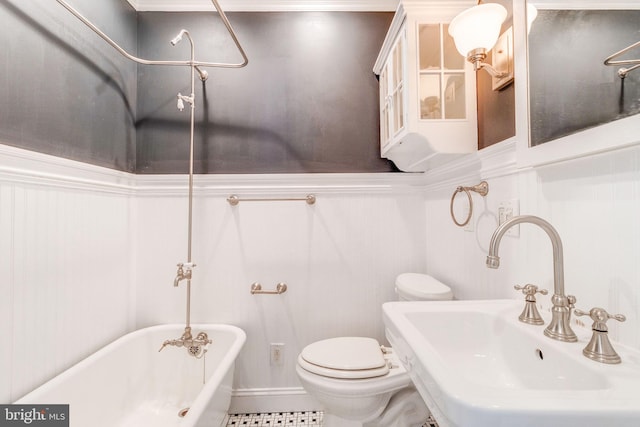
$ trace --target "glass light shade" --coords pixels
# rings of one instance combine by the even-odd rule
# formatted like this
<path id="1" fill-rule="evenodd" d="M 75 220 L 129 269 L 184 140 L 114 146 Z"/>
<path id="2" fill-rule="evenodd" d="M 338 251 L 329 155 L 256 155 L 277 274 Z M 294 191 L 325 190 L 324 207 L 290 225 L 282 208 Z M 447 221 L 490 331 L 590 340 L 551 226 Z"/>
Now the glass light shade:
<path id="1" fill-rule="evenodd" d="M 470 8 L 457 15 L 451 22 L 449 26 L 449 34 L 453 37 L 457 50 L 465 57 L 475 49 L 483 48 L 487 51 L 491 50 L 495 44 L 500 34 L 501 26 L 507 15 L 506 9 L 501 5 L 494 3 L 487 3 Z"/>

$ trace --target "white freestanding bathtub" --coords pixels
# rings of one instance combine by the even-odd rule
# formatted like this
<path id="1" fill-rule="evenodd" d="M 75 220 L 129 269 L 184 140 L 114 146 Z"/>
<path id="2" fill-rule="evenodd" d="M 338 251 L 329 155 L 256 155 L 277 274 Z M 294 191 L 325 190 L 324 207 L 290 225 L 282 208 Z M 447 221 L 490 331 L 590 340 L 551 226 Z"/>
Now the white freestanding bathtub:
<path id="1" fill-rule="evenodd" d="M 176 324 L 148 327 L 123 336 L 18 400 L 15 404 L 69 404 L 70 427 L 219 427 L 224 421 L 230 404 L 235 360 L 246 339 L 244 331 L 234 326 L 218 324 L 192 325 L 193 335 L 204 330 L 213 341 L 204 357 L 197 359 L 189 355 L 184 347 L 168 346 L 158 352 L 164 340 L 180 338 L 185 326 Z M 184 408 L 190 408 L 185 416 L 178 415 Z M 72 341 L 64 344 L 72 345 Z"/>

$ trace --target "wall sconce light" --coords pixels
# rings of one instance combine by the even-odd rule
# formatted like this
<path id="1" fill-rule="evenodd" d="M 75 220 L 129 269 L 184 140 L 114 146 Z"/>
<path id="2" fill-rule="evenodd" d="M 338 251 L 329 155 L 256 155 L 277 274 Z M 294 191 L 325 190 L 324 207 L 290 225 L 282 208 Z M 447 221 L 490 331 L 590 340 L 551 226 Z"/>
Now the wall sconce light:
<path id="1" fill-rule="evenodd" d="M 492 86 L 493 90 L 499 90 L 513 81 L 513 52 L 512 27 L 500 35 L 501 26 L 507 16 L 507 10 L 502 6 L 495 3 L 487 3 L 470 8 L 457 15 L 451 22 L 449 26 L 449 34 L 453 37 L 457 49 L 467 60 L 473 64 L 475 72 L 481 69 L 486 70 L 492 77 L 493 82 Z M 492 64 L 483 62 L 487 56 L 487 52 L 492 50 Z"/>

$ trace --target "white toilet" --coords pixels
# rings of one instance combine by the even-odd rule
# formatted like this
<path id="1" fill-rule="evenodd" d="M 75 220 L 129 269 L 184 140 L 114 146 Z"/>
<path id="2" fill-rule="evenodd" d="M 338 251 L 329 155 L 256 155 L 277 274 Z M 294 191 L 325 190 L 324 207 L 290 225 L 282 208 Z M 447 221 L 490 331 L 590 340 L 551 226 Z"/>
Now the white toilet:
<path id="1" fill-rule="evenodd" d="M 400 301 L 430 301 L 449 300 L 453 299 L 453 293 L 449 287 L 431 276 L 419 273 L 403 273 L 396 278 L 395 289 Z"/>
<path id="2" fill-rule="evenodd" d="M 324 406 L 324 426 L 329 427 L 406 427 L 421 426 L 429 415 L 429 411 L 413 386 L 409 376 L 392 349 L 381 346 L 375 339 L 360 337 L 338 337 L 315 342 L 305 347 L 299 355 L 296 372 L 305 390 Z M 453 296 L 450 288 L 428 275 L 413 273 L 403 273 L 396 278 L 396 291 L 400 300 L 451 300 Z"/>

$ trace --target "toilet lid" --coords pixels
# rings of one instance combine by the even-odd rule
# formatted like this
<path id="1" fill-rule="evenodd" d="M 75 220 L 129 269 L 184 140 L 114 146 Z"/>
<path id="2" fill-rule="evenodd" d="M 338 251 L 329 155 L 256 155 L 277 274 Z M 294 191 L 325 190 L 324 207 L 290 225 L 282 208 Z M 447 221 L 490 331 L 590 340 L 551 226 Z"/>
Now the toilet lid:
<path id="1" fill-rule="evenodd" d="M 307 370 L 316 374 L 336 378 L 352 379 L 361 378 L 370 378 L 385 375 L 390 372 L 378 342 L 374 339 L 363 337 L 339 337 L 320 341 L 310 344 L 302 350 L 299 360 L 302 367 Z"/>
<path id="2" fill-rule="evenodd" d="M 398 291 L 418 300 L 449 300 L 454 297 L 450 288 L 431 276 L 425 274 L 415 273 L 403 273 L 398 276 L 396 280 L 396 286 Z"/>

